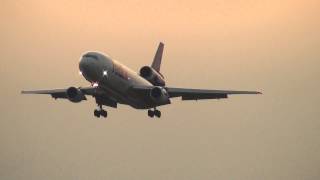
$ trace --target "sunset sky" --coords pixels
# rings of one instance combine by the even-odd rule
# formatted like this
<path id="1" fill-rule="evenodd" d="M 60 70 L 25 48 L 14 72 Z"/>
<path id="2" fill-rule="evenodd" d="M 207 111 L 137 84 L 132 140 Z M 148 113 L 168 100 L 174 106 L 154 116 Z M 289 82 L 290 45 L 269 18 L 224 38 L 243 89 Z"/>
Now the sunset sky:
<path id="1" fill-rule="evenodd" d="M 32 0 L 26 1 L 1 0 L 0 5 L 0 50 L 1 54 L 0 77 L 1 84 L 0 119 L 0 179 L 138 179 L 241 179 L 320 179 L 320 0 L 260 0 L 162 1 L 83 0 L 55 1 Z M 151 63 L 159 41 L 166 43 L 161 70 L 169 86 L 195 88 L 249 90 L 262 90 L 263 96 L 232 96 L 225 100 L 193 101 L 183 102 L 178 99 L 173 100 L 172 105 L 161 107 L 162 119 L 150 119 L 145 110 L 136 110 L 122 104 L 116 109 L 107 108 L 109 114 L 108 119 L 95 119 L 92 112 L 96 106 L 93 99 L 77 104 L 64 100 L 54 100 L 50 96 L 20 95 L 21 90 L 77 87 L 90 85 L 78 72 L 79 57 L 86 51 L 101 51 L 136 71 L 143 66 Z"/>

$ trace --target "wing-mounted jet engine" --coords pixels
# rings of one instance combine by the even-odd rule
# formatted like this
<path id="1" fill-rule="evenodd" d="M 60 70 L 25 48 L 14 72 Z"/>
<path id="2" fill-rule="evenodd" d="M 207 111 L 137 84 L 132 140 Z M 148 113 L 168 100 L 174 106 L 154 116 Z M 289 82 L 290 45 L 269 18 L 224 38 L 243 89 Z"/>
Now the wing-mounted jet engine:
<path id="1" fill-rule="evenodd" d="M 77 103 L 83 100 L 86 100 L 85 94 L 78 88 L 74 87 L 69 87 L 66 91 L 67 98 L 72 102 Z"/>
<path id="2" fill-rule="evenodd" d="M 170 99 L 168 98 L 170 98 L 166 90 L 165 89 L 165 88 L 157 86 L 157 87 L 152 88 L 150 91 L 150 96 L 153 101 L 158 105 L 161 105 L 170 104 Z"/>

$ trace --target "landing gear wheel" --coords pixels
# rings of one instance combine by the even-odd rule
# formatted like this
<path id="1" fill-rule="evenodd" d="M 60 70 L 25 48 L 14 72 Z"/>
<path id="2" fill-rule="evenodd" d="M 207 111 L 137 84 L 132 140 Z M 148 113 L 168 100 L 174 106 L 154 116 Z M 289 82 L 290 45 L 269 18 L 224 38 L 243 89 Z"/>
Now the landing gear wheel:
<path id="1" fill-rule="evenodd" d="M 152 118 L 153 118 L 155 114 L 154 111 L 150 110 L 148 110 L 148 116 Z"/>
<path id="2" fill-rule="evenodd" d="M 159 110 L 155 110 L 154 113 L 155 116 L 159 118 L 161 117 L 161 112 Z"/>
<path id="3" fill-rule="evenodd" d="M 106 111 L 103 109 L 101 104 L 97 103 L 98 105 L 97 109 L 94 110 L 94 116 L 98 118 L 101 116 L 106 118 L 107 116 L 107 111 Z"/>
<path id="4" fill-rule="evenodd" d="M 100 111 L 96 110 L 94 110 L 94 116 L 98 118 L 100 117 Z"/>
<path id="5" fill-rule="evenodd" d="M 103 110 L 100 111 L 101 116 L 105 117 L 106 119 L 107 115 L 107 111 Z"/>

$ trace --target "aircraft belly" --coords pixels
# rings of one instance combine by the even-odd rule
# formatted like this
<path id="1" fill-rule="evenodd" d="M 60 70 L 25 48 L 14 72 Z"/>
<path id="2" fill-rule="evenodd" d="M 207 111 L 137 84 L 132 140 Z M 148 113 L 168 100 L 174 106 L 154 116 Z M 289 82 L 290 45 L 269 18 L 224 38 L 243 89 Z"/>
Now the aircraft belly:
<path id="1" fill-rule="evenodd" d="M 110 98 L 115 99 L 118 103 L 123 104 L 129 105 L 137 109 L 147 109 L 151 107 L 144 99 L 145 99 L 145 97 L 141 97 L 130 90 L 130 88 L 133 86 L 137 84 L 135 83 L 142 84 L 134 78 L 136 77 L 129 77 L 129 79 L 124 79 L 112 73 L 113 74 L 110 73 L 108 77 L 102 80 L 99 85 L 104 89 Z"/>

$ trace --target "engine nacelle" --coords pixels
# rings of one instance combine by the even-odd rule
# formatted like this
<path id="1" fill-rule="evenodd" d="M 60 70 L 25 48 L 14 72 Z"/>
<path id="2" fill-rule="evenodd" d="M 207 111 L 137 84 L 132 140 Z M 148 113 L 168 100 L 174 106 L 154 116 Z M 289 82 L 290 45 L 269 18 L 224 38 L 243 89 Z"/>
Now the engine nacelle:
<path id="1" fill-rule="evenodd" d="M 165 82 L 163 76 L 155 70 L 152 68 L 148 66 L 145 66 L 140 69 L 140 76 L 141 76 L 152 84 L 156 86 L 165 86 Z"/>
<path id="2" fill-rule="evenodd" d="M 82 91 L 78 88 L 74 87 L 71 87 L 67 89 L 66 94 L 68 99 L 72 102 L 77 103 L 83 100 L 86 100 L 86 98 Z"/>
<path id="3" fill-rule="evenodd" d="M 162 87 L 154 87 L 150 92 L 150 96 L 154 102 L 158 105 L 170 104 L 170 101 L 169 96 L 166 90 Z"/>

